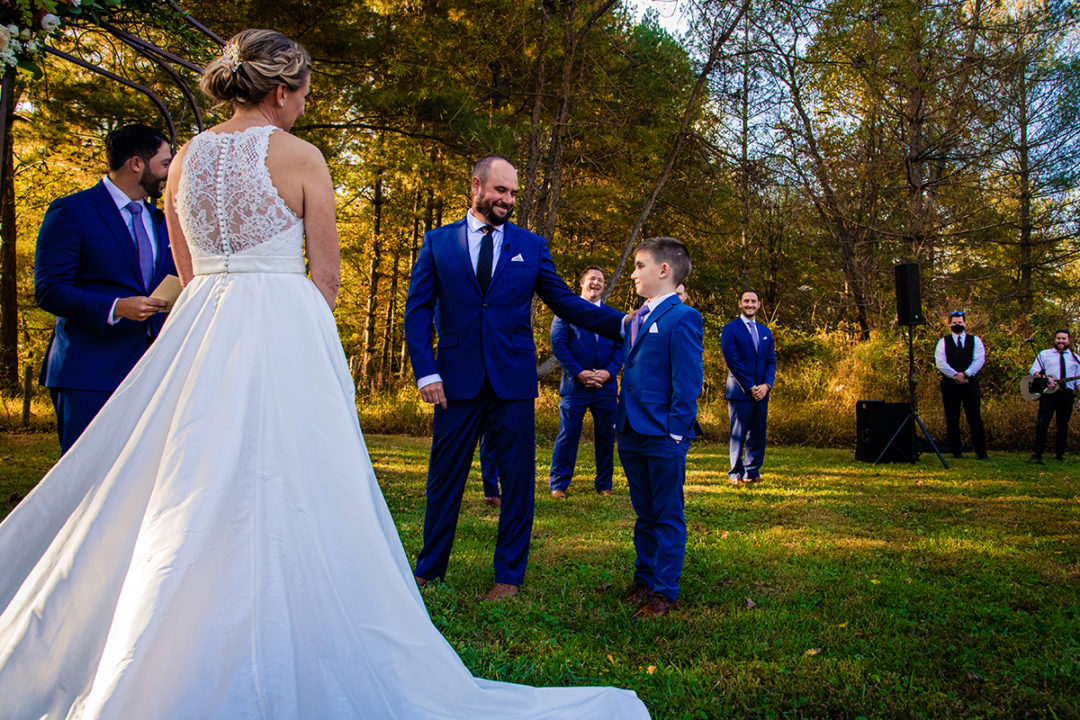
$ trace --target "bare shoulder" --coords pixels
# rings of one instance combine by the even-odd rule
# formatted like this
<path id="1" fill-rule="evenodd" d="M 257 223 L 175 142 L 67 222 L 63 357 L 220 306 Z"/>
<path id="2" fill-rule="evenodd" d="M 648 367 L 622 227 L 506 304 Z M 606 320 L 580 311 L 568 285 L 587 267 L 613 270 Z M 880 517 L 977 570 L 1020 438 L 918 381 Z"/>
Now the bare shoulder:
<path id="1" fill-rule="evenodd" d="M 280 160 L 290 162 L 295 169 L 306 168 L 323 168 L 326 164 L 321 152 L 317 147 L 309 142 L 284 131 L 278 131 L 271 135 L 269 141 L 269 148 L 271 155 L 277 156 Z"/>

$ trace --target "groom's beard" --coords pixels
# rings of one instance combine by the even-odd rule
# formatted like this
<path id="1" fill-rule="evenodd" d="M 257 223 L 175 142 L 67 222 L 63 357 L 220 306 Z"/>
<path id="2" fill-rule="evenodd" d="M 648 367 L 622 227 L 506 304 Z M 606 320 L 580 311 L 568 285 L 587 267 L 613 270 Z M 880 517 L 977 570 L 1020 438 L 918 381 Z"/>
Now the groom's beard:
<path id="1" fill-rule="evenodd" d="M 163 195 L 164 188 L 166 183 L 167 177 L 161 177 L 157 176 L 147 168 L 140 178 L 139 183 L 149 198 L 158 199 Z"/>
<path id="2" fill-rule="evenodd" d="M 500 226 L 509 220 L 514 208 L 514 205 L 507 206 L 496 201 L 481 198 L 477 200 L 476 207 L 477 212 L 484 218 L 487 223 L 493 226 Z M 504 211 L 504 215 L 498 214 L 498 211 Z"/>

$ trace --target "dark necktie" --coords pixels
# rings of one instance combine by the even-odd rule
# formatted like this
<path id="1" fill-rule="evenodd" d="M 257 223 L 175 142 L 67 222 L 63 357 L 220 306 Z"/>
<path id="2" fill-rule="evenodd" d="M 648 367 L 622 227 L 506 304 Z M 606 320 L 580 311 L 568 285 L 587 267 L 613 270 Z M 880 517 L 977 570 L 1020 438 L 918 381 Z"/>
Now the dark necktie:
<path id="1" fill-rule="evenodd" d="M 1061 352 L 1059 357 L 1060 363 L 1060 367 L 1059 374 L 1063 384 L 1067 377 L 1066 370 L 1066 366 L 1065 353 Z"/>
<path id="2" fill-rule="evenodd" d="M 148 291 L 153 276 L 154 262 L 152 245 L 142 220 L 143 205 L 139 202 L 133 201 L 126 206 L 132 216 L 132 228 L 137 250 L 140 268 L 144 285 Z"/>
<path id="3" fill-rule="evenodd" d="M 492 272 L 493 248 L 493 226 L 486 225 L 481 228 L 483 234 L 477 264 L 477 279 L 483 293 L 486 294 L 490 283 Z"/>
<path id="4" fill-rule="evenodd" d="M 963 336 L 961 335 L 957 335 L 956 338 L 956 344 L 958 349 L 963 349 Z"/>

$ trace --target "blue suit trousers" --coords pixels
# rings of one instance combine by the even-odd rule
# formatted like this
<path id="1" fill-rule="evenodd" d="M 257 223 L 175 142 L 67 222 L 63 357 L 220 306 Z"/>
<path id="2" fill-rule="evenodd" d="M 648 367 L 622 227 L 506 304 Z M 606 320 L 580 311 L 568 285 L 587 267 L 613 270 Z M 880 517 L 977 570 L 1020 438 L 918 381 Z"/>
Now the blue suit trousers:
<path id="1" fill-rule="evenodd" d="M 112 395 L 109 391 L 82 390 L 50 387 L 49 391 L 56 412 L 57 428 L 62 454 L 68 451 Z"/>
<path id="2" fill-rule="evenodd" d="M 480 441 L 480 454 L 481 476 L 485 498 L 500 497 L 498 463 L 493 444 L 489 437 L 489 431 L 485 430 Z"/>
<path id="3" fill-rule="evenodd" d="M 549 481 L 550 490 L 566 490 L 573 477 L 584 417 L 587 410 L 591 411 L 594 423 L 595 455 L 596 474 L 593 487 L 597 492 L 612 489 L 617 396 L 611 393 L 597 393 L 589 395 L 563 395 L 560 400 L 560 427 L 553 450 Z"/>
<path id="4" fill-rule="evenodd" d="M 645 436 L 627 427 L 619 431 L 619 456 L 627 477 L 631 501 L 637 516 L 634 529 L 634 542 L 636 557 L 634 581 L 662 594 L 672 601 L 677 600 L 687 541 L 683 494 L 686 455 L 690 440 L 684 437 L 678 444 L 670 436 Z"/>
<path id="5" fill-rule="evenodd" d="M 763 401 L 728 399 L 730 423 L 730 434 L 729 445 L 730 461 L 729 478 L 755 479 L 760 476 L 760 469 L 764 460 L 768 404 L 768 395 Z"/>
<path id="6" fill-rule="evenodd" d="M 475 399 L 449 400 L 445 409 L 435 405 L 432 443 L 427 484 L 423 547 L 418 556 L 415 575 L 429 580 L 440 579 L 445 576 L 453 543 L 464 490 L 479 437 L 486 427 L 499 466 L 502 501 L 494 560 L 495 582 L 521 585 L 526 569 L 535 503 L 535 399 L 503 400 L 496 396 L 486 379 Z"/>

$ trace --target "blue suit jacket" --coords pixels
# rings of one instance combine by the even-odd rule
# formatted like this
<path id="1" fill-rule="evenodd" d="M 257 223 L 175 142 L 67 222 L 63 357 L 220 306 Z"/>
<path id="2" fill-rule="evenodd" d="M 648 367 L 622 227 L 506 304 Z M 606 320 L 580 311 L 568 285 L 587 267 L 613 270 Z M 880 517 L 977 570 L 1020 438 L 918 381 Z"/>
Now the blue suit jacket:
<path id="1" fill-rule="evenodd" d="M 563 396 L 575 395 L 585 397 L 604 395 L 616 396 L 618 391 L 617 376 L 623 364 L 624 354 L 622 339 L 616 342 L 602 336 L 598 337 L 592 332 L 575 326 L 556 316 L 552 323 L 550 334 L 553 353 L 563 368 L 560 392 Z M 612 377 L 600 388 L 589 388 L 576 380 L 576 376 L 584 370 L 593 370 L 606 369 Z"/>
<path id="2" fill-rule="evenodd" d="M 703 378 L 703 322 L 698 311 L 684 304 L 674 295 L 666 299 L 648 315 L 637 335 L 637 341 L 632 347 L 627 333 L 622 388 L 619 397 L 617 427 L 623 428 L 626 421 L 634 431 L 642 435 L 665 436 L 671 434 L 694 438 L 693 428 L 697 413 L 697 400 L 702 390 Z"/>
<path id="3" fill-rule="evenodd" d="M 53 201 L 46 212 L 38 236 L 35 264 L 35 296 L 38 306 L 57 317 L 41 374 L 41 382 L 48 387 L 112 392 L 145 352 L 148 337 L 156 337 L 166 316 L 162 312 L 143 322 L 122 319 L 111 327 L 107 322 L 111 306 L 117 298 L 149 295 L 167 274 L 176 274 L 162 211 L 147 205 L 154 221 L 157 256 L 151 287 L 144 287 L 134 239 L 103 182 L 91 188 Z"/>
<path id="4" fill-rule="evenodd" d="M 735 400 L 753 400 L 750 390 L 754 385 L 767 384 L 771 387 L 775 381 L 776 359 L 772 333 L 764 324 L 757 322 L 758 332 L 760 344 L 756 352 L 752 338 L 741 317 L 726 324 L 722 330 L 721 341 L 722 352 L 729 371 L 725 389 L 725 398 Z"/>
<path id="5" fill-rule="evenodd" d="M 497 397 L 505 400 L 535 398 L 538 394 L 535 345 L 532 331 L 531 302 L 535 293 L 560 317 L 611 338 L 619 338 L 623 314 L 607 307 L 597 307 L 573 293 L 557 274 L 544 238 L 507 222 L 499 259 L 486 295 L 482 294 L 468 252 L 465 218 L 426 233 L 412 273 L 404 320 L 406 340 L 416 378 L 439 373 L 448 400 L 472 399 L 478 395 L 486 376 Z M 432 352 L 433 330 L 438 327 L 437 355 Z"/>

